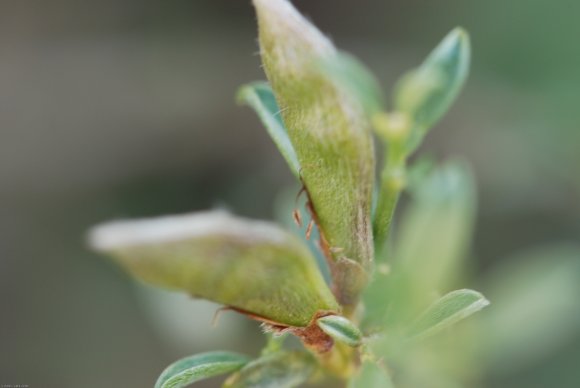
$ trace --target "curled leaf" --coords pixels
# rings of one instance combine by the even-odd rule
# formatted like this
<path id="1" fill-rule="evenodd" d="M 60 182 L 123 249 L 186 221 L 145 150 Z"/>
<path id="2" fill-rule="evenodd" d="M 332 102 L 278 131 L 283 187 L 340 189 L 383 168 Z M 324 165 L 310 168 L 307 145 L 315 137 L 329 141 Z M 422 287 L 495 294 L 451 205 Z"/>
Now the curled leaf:
<path id="1" fill-rule="evenodd" d="M 470 46 L 468 34 L 462 28 L 456 28 L 450 32 L 432 52 L 420 67 L 408 73 L 400 80 L 395 93 L 395 110 L 409 114 L 413 121 L 415 127 L 408 146 L 410 153 L 417 148 L 426 132 L 434 126 L 447 111 L 459 93 L 468 75 L 470 60 Z"/>
<path id="2" fill-rule="evenodd" d="M 336 315 L 330 315 L 320 318 L 316 321 L 317 325 L 327 334 L 333 338 L 334 340 L 342 342 L 350 346 L 355 347 L 360 345 L 362 341 L 362 334 L 358 328 L 351 321 L 344 317 Z"/>
<path id="3" fill-rule="evenodd" d="M 239 218 L 224 212 L 217 211 L 136 221 L 119 221 L 99 226 L 92 231 L 90 237 L 93 247 L 114 256 L 133 276 L 152 284 L 186 292 L 194 296 L 204 298 L 282 325 L 305 327 L 319 311 L 338 311 L 339 307 L 318 269 L 315 260 L 310 252 L 297 237 L 270 223 Z"/>
<path id="4" fill-rule="evenodd" d="M 297 156 L 281 117 L 281 113 L 276 101 L 274 94 L 269 84 L 265 82 L 254 82 L 240 88 L 238 92 L 238 100 L 252 107 L 256 112 L 282 155 L 286 161 L 292 173 L 299 179 L 300 166 Z"/>
<path id="5" fill-rule="evenodd" d="M 356 97 L 345 91 L 332 76 L 320 71 L 319 63 L 337 55 L 335 47 L 286 0 L 253 0 L 258 14 L 259 34 L 262 62 L 277 99 L 288 134 L 296 151 L 301 168 L 300 175 L 308 193 L 317 223 L 322 233 L 322 240 L 327 257 L 331 263 L 343 257 L 356 261 L 366 270 L 370 269 L 373 256 L 372 229 L 370 223 L 371 197 L 374 180 L 374 157 L 373 142 L 369 124 L 361 104 Z M 336 288 L 341 289 L 342 285 L 334 278 Z M 361 290 L 352 290 L 355 295 Z"/>
<path id="6" fill-rule="evenodd" d="M 472 290 L 463 289 L 454 291 L 447 294 L 432 304 L 418 319 L 412 326 L 409 332 L 411 337 L 415 339 L 421 339 L 432 335 L 446 328 L 471 315 L 489 305 L 489 301 L 480 293 Z"/>
<path id="7" fill-rule="evenodd" d="M 231 352 L 209 352 L 183 358 L 177 361 L 166 368 L 159 377 L 154 388 L 182 388 L 201 380 L 237 371 L 250 361 L 247 356 Z"/>
<path id="8" fill-rule="evenodd" d="M 309 379 L 316 369 L 316 362 L 312 356 L 308 353 L 299 351 L 292 351 L 290 352 L 281 352 L 260 358 L 248 364 L 238 372 L 230 377 L 224 385 L 224 388 L 290 388 L 297 387 L 305 383 Z"/>

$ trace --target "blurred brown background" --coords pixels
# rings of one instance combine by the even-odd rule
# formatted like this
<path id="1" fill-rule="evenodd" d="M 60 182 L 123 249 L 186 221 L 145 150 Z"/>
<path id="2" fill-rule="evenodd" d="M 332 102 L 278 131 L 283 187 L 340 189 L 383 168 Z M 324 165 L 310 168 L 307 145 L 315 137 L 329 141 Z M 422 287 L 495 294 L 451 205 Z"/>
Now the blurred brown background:
<path id="1" fill-rule="evenodd" d="M 153 302 L 164 294 L 140 289 L 112 263 L 88 251 L 83 238 L 88 227 L 105 219 L 175 213 L 226 205 L 238 214 L 271 219 L 277 191 L 292 184 L 292 176 L 251 110 L 235 106 L 234 93 L 240 84 L 264 77 L 258 64 L 255 17 L 249 0 L 192 0 L 188 1 L 126 0 L 77 1 L 6 0 L 0 2 L 0 384 L 27 384 L 31 387 L 148 387 L 166 365 L 180 356 L 216 348 L 256 352 L 262 340 L 255 324 L 226 313 L 216 329 L 209 330 L 214 306 L 184 299 L 173 310 L 168 304 Z M 580 242 L 580 51 L 579 2 L 573 0 L 451 1 L 411 0 L 295 1 L 340 47 L 363 58 L 388 90 L 403 71 L 418 64 L 450 28 L 460 24 L 470 31 L 474 48 L 472 73 L 467 88 L 449 115 L 430 135 L 424 150 L 439 159 L 459 154 L 473 164 L 480 188 L 480 215 L 474 253 L 478 271 L 484 272 L 495 263 L 529 245 L 560 241 Z M 564 387 L 574 387 L 580 379 L 578 368 L 580 337 L 535 366 L 504 376 L 489 376 L 489 387 L 546 387 L 544 376 L 558 376 Z"/>

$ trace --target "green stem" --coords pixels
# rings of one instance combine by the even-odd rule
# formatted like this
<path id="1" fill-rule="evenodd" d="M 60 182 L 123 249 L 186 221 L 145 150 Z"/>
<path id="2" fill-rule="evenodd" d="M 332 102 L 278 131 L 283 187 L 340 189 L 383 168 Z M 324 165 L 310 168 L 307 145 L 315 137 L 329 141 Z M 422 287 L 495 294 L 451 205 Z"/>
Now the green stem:
<path id="1" fill-rule="evenodd" d="M 400 196 L 405 184 L 405 178 L 406 162 L 407 156 L 403 144 L 398 142 L 389 144 L 387 158 L 381 176 L 381 185 L 373 228 L 375 240 L 375 249 L 377 259 L 381 259 L 384 255 L 389 236 L 395 210 Z"/>
<path id="2" fill-rule="evenodd" d="M 262 350 L 261 355 L 264 356 L 272 354 L 277 352 L 281 350 L 283 346 L 285 340 L 287 336 L 286 334 L 279 335 L 275 335 L 271 333 L 267 333 L 267 342 L 266 346 Z"/>

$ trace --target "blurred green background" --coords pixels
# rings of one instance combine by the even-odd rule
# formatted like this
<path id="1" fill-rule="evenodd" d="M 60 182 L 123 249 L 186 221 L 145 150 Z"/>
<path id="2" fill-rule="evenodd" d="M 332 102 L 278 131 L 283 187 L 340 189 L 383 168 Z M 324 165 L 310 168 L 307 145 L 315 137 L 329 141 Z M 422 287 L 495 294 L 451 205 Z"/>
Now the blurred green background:
<path id="1" fill-rule="evenodd" d="M 226 312 L 214 329 L 211 325 L 214 305 L 137 286 L 111 262 L 87 250 L 84 237 L 89 226 L 111 218 L 149 216 L 226 206 L 241 215 L 272 219 L 277 193 L 294 182 L 283 161 L 251 110 L 235 105 L 234 94 L 240 84 L 263 78 L 257 54 L 255 17 L 249 0 L 193 0 L 187 1 L 129 0 L 73 1 L 7 0 L 0 2 L 0 384 L 27 384 L 31 387 L 148 387 L 168 363 L 183 355 L 218 348 L 256 353 L 263 341 L 256 324 Z M 474 52 L 471 76 L 466 89 L 449 115 L 430 135 L 423 151 L 440 160 L 458 154 L 472 163 L 479 184 L 479 216 L 471 263 L 478 285 L 522 271 L 510 269 L 509 258 L 527 249 L 534 256 L 545 255 L 537 275 L 541 280 L 554 256 L 536 246 L 580 243 L 580 24 L 580 2 L 573 0 L 452 1 L 404 0 L 314 1 L 298 0 L 294 3 L 341 47 L 364 60 L 388 90 L 402 72 L 417 65 L 451 28 L 461 24 L 471 33 Z M 540 332 L 543 350 L 526 362 L 504 356 L 501 367 L 484 367 L 482 387 L 580 387 L 580 301 L 565 306 L 566 337 L 557 323 Z M 569 261 L 578 264 L 580 257 L 568 252 Z M 560 283 L 557 279 L 545 286 L 552 290 Z M 506 280 L 494 289 L 513 286 Z M 533 327 L 535 320 L 523 321 Z"/>

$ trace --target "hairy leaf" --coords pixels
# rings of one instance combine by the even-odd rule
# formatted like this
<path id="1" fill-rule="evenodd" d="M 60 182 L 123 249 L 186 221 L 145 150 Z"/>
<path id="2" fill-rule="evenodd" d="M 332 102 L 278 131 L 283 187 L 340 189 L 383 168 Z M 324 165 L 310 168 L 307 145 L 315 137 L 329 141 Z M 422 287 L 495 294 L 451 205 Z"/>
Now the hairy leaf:
<path id="1" fill-rule="evenodd" d="M 91 234 L 92 245 L 99 250 L 112 254 L 127 270 L 140 279 L 152 284 L 178 290 L 241 310 L 289 326 L 306 326 L 318 311 L 338 311 L 339 307 L 323 279 L 310 252 L 297 237 L 270 223 L 247 220 L 217 211 L 145 220 L 113 222 L 96 228 Z"/>
<path id="2" fill-rule="evenodd" d="M 373 255 L 372 231 L 370 223 L 371 199 L 374 177 L 374 156 L 372 134 L 362 106 L 355 96 L 348 93 L 330 76 L 320 71 L 319 63 L 338 54 L 333 45 L 286 0 L 254 0 L 258 16 L 261 53 L 263 64 L 281 110 L 284 122 L 301 166 L 300 174 L 312 202 L 318 224 L 327 243 L 326 254 L 335 260 L 345 257 L 359 263 L 366 271 L 370 268 Z M 348 305 L 360 290 L 349 290 L 339 295 L 340 301 Z M 336 289 L 343 290 L 343 285 L 339 283 Z"/>
<path id="3" fill-rule="evenodd" d="M 195 382 L 220 375 L 237 371 L 250 361 L 248 357 L 240 354 L 229 352 L 209 352 L 186 357 L 179 360 L 167 367 L 159 377 L 154 388 L 180 388 L 185 387 Z"/>
<path id="4" fill-rule="evenodd" d="M 281 117 L 281 113 L 270 85 L 266 82 L 254 82 L 240 88 L 238 92 L 238 100 L 252 107 L 256 112 L 287 163 L 292 173 L 299 179 L 300 175 L 300 165 L 295 151 Z"/>

